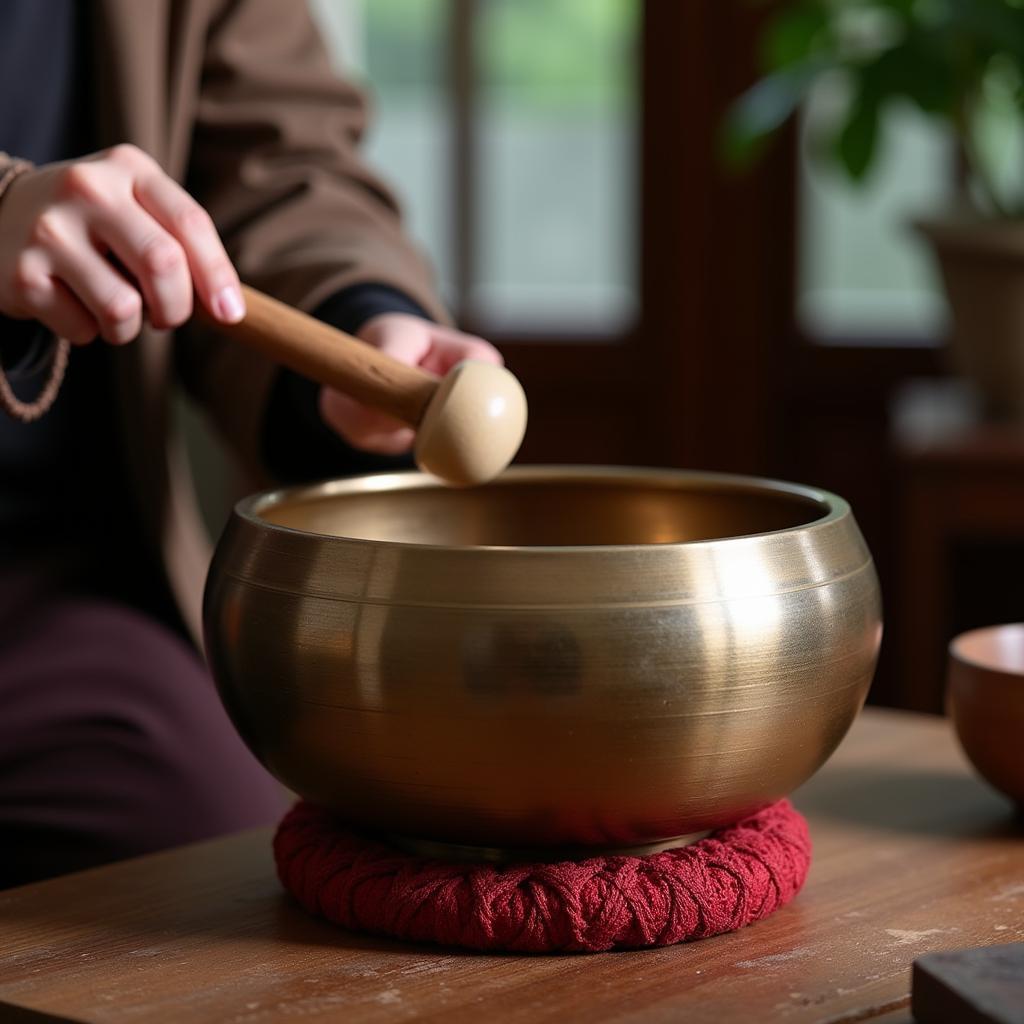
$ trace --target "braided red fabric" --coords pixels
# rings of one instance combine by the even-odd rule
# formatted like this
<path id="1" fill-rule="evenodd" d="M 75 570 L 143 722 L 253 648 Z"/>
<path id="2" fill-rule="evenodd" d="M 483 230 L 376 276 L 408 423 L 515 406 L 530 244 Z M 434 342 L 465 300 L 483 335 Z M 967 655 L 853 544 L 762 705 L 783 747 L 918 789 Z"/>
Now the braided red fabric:
<path id="1" fill-rule="evenodd" d="M 278 873 L 284 887 L 309 911 L 349 929 L 478 950 L 530 952 L 589 952 L 668 945 L 732 931 L 769 915 L 796 895 L 807 876 L 811 850 L 806 821 L 785 799 L 686 847 L 645 856 L 599 856 L 582 861 L 505 865 L 439 862 L 418 857 L 349 831 L 326 809 L 300 802 L 283 819 L 273 843 Z"/>

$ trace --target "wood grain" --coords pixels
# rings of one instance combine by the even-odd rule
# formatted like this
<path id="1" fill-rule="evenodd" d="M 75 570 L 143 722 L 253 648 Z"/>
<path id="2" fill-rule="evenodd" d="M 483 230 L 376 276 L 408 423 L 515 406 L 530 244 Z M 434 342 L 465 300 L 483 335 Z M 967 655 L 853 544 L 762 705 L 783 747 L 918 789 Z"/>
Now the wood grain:
<path id="1" fill-rule="evenodd" d="M 217 331 L 251 347 L 294 371 L 322 384 L 328 385 L 416 427 L 438 387 L 438 378 L 415 367 L 405 365 L 351 336 L 247 286 L 242 286 L 247 308 L 246 318 L 235 325 L 216 324 Z"/>
<path id="2" fill-rule="evenodd" d="M 624 954 L 536 957 L 473 955 L 355 936 L 308 918 L 283 896 L 272 873 L 268 833 L 259 830 L 0 894 L 0 1021 L 4 1006 L 37 1011 L 47 1020 L 258 1024 L 282 1020 L 367 1022 L 487 1020 L 496 1024 L 578 1021 L 657 1024 L 686 1020 L 690 1024 L 764 1020 L 829 1024 L 871 1020 L 908 1023 L 910 963 L 927 951 L 1019 941 L 1024 934 L 1024 835 L 1008 804 L 971 775 L 944 719 L 868 710 L 832 760 L 796 797 L 811 820 L 816 859 L 805 892 L 772 918 L 740 932 L 680 947 Z"/>

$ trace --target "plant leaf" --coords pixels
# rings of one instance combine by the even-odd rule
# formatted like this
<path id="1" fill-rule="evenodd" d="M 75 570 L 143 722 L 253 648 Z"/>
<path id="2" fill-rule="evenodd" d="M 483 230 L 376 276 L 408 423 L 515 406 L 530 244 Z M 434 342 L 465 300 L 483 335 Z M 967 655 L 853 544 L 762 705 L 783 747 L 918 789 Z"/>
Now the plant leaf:
<path id="1" fill-rule="evenodd" d="M 990 52 L 1006 52 L 1019 61 L 1024 61 L 1024 15 L 1018 5 L 1007 0 L 945 0 L 947 15 L 945 22 L 947 29 L 965 38 L 973 37 L 973 42 L 986 48 Z"/>
<path id="2" fill-rule="evenodd" d="M 955 100 L 956 86 L 954 64 L 947 54 L 948 40 L 942 32 L 917 32 L 883 53 L 870 65 L 861 69 L 861 75 L 864 85 L 876 99 L 886 96 L 905 95 L 927 113 L 946 113 L 951 110 Z"/>
<path id="3" fill-rule="evenodd" d="M 827 9 L 819 0 L 807 0 L 783 11 L 770 22 L 764 35 L 761 47 L 763 65 L 771 71 L 787 68 L 804 61 L 813 54 L 827 37 L 830 19 Z"/>
<path id="4" fill-rule="evenodd" d="M 918 0 L 883 0 L 883 5 L 892 10 L 903 19 L 908 21 L 913 17 L 915 4 Z"/>
<path id="5" fill-rule="evenodd" d="M 852 104 L 849 115 L 839 134 L 836 145 L 836 154 L 840 163 L 853 181 L 862 181 L 873 160 L 878 137 L 879 123 L 879 105 L 873 93 L 862 87 Z"/>
<path id="6" fill-rule="evenodd" d="M 727 163 L 735 167 L 747 166 L 761 149 L 767 137 L 783 125 L 801 104 L 820 70 L 819 61 L 808 61 L 794 67 L 780 70 L 764 78 L 739 97 L 730 108 L 724 121 L 720 138 L 720 149 Z"/>

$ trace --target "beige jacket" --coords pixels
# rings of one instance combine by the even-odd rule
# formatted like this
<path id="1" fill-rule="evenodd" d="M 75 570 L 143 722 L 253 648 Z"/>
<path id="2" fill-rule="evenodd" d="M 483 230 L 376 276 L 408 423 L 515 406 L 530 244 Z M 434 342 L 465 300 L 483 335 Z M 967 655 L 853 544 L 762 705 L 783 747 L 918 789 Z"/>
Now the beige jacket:
<path id="1" fill-rule="evenodd" d="M 150 153 L 209 210 L 244 281 L 300 308 L 311 309 L 340 289 L 365 281 L 398 287 L 438 319 L 444 319 L 427 267 L 402 232 L 392 196 L 360 161 L 355 151 L 366 122 L 362 94 L 335 77 L 304 0 L 94 0 L 98 147 L 129 141 Z M 240 347 L 191 326 L 175 336 L 148 330 L 137 343 L 115 351 L 125 441 L 141 515 L 189 628 L 199 637 L 201 591 L 210 554 L 178 443 L 171 429 L 170 392 L 176 377 L 209 412 L 249 469 L 256 468 L 263 411 L 276 366 Z"/>

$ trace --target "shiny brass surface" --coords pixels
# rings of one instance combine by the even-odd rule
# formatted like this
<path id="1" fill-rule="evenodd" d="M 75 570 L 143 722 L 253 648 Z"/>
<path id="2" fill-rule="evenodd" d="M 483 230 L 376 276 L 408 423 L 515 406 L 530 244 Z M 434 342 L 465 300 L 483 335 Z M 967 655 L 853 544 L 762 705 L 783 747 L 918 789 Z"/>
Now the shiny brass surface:
<path id="1" fill-rule="evenodd" d="M 1024 809 L 1024 660 L 1024 624 L 1008 624 L 977 629 L 960 635 L 951 642 L 949 652 L 949 705 L 960 742 L 975 768 L 988 782 Z"/>
<path id="2" fill-rule="evenodd" d="M 788 793 L 815 772 L 838 744 L 865 699 L 881 637 L 879 589 L 870 556 L 845 501 L 812 488 L 746 478 L 669 471 L 549 467 L 513 469 L 486 487 L 455 492 L 417 473 L 386 474 L 258 495 L 240 502 L 219 544 L 207 585 L 205 619 L 208 655 L 224 702 L 243 738 L 274 774 L 301 795 L 332 806 L 356 825 L 423 841 L 502 849 L 639 847 L 719 826 Z"/>

